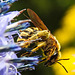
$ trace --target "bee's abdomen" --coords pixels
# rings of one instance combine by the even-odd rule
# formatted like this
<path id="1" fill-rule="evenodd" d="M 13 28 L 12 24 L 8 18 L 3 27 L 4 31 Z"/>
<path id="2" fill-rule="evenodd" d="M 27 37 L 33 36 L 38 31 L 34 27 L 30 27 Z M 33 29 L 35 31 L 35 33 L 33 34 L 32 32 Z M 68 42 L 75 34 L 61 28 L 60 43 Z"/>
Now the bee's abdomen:
<path id="1" fill-rule="evenodd" d="M 36 27 L 31 27 L 29 28 L 28 28 L 20 32 L 20 36 L 23 38 L 18 38 L 17 42 L 18 41 L 19 42 L 25 40 L 29 38 L 33 35 L 37 33 L 37 31 L 38 31 L 40 30 Z"/>

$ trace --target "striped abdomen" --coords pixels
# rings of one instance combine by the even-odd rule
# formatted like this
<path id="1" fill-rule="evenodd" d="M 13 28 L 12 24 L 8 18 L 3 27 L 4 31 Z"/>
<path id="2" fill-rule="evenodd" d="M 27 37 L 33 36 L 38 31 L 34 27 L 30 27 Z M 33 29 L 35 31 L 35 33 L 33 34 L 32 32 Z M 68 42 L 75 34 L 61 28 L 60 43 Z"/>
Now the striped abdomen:
<path id="1" fill-rule="evenodd" d="M 23 41 L 28 39 L 32 36 L 38 32 L 36 31 L 38 31 L 40 30 L 36 27 L 30 27 L 32 28 L 28 28 L 22 31 L 21 32 L 20 36 L 23 38 L 18 38 L 17 42 L 18 40 L 18 42 Z"/>

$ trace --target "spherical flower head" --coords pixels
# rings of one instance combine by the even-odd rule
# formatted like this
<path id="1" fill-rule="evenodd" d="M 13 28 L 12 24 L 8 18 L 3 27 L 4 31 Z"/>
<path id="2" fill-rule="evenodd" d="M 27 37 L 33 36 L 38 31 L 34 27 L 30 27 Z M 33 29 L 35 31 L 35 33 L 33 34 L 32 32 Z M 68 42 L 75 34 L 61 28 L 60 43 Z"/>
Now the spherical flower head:
<path id="1" fill-rule="evenodd" d="M 19 36 L 21 38 L 19 34 L 19 29 L 23 30 L 24 29 L 25 29 L 29 26 L 31 25 L 27 22 L 25 21 L 27 20 L 22 20 L 17 22 L 11 23 L 10 23 L 13 18 L 17 16 L 22 12 L 20 11 L 11 11 L 13 12 L 9 12 L 5 14 L 0 16 L 0 27 L 1 25 L 0 30 L 0 66 L 1 64 L 0 70 L 0 74 L 3 75 L 17 75 L 17 74 L 21 75 L 17 70 L 17 69 L 20 70 L 25 70 L 29 69 L 30 70 L 34 70 L 35 69 L 34 65 L 38 65 L 37 64 L 39 61 L 39 56 L 33 57 L 20 57 L 19 59 L 15 53 L 15 51 L 25 50 L 28 51 L 27 49 L 23 49 L 18 45 L 14 42 L 14 37 L 11 35 L 15 35 L 17 33 Z"/>
<path id="2" fill-rule="evenodd" d="M 17 68 L 15 66 L 17 66 L 17 64 L 8 64 L 8 63 L 6 63 L 6 61 L 7 59 L 11 59 L 11 58 L 14 59 L 14 58 L 17 58 L 16 54 L 14 52 L 2 52 L 0 53 L 0 65 L 2 66 L 0 67 L 0 73 L 1 75 L 12 75 L 13 74 L 13 75 L 17 75 Z M 0 16 L 0 46 L 1 46 L 0 48 L 3 46 L 10 44 L 7 41 L 6 37 L 4 36 L 4 32 L 5 32 L 7 26 L 9 21 L 10 22 L 14 17 L 17 16 L 19 13 L 18 11 L 10 12 L 5 15 Z M 13 39 L 13 38 L 12 39 Z M 10 40 L 10 39 L 9 39 Z M 1 50 L 1 49 L 0 49 Z M 12 70 L 11 70 L 12 69 Z"/>

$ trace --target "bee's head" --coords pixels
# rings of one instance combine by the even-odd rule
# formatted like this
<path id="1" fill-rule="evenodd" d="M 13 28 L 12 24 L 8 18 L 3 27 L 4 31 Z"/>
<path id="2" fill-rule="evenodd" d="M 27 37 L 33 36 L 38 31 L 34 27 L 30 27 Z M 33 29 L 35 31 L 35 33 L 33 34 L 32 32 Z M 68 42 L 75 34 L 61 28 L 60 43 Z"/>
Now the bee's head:
<path id="1" fill-rule="evenodd" d="M 59 59 L 59 57 L 60 53 L 55 53 L 57 54 L 53 54 L 50 58 L 51 59 L 47 60 L 47 62 L 45 64 L 46 67 L 48 67 L 54 64 L 54 63 L 58 63 L 64 68 L 67 73 L 68 73 L 68 72 L 64 66 L 59 62 L 57 61 L 64 60 L 69 60 L 69 58 L 67 59 Z"/>
<path id="2" fill-rule="evenodd" d="M 48 60 L 45 64 L 45 66 L 50 66 L 54 64 L 56 62 L 57 62 L 59 55 L 60 54 L 56 53 L 54 54 L 49 58 L 48 59 Z"/>
<path id="3" fill-rule="evenodd" d="M 47 62 L 46 61 L 45 66 L 50 66 L 56 62 L 57 62 L 57 59 L 58 61 L 61 56 L 60 48 L 61 48 L 60 44 L 56 38 L 57 37 L 53 37 L 51 41 L 52 45 L 51 46 L 51 50 L 49 51 L 48 49 L 48 51 L 44 51 L 44 54 L 48 56 L 49 54 L 50 56 L 50 51 L 55 50 L 54 51 L 54 52 L 52 56 L 50 57 L 48 57 Z M 53 41 L 52 42 L 52 40 L 53 40 Z"/>

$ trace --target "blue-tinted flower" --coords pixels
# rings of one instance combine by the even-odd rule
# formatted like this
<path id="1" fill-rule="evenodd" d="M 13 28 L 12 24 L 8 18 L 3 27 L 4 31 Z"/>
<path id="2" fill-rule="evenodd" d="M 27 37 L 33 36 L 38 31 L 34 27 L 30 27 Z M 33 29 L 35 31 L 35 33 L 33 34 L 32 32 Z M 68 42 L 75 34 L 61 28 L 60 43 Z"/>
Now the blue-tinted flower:
<path id="1" fill-rule="evenodd" d="M 15 2 L 16 1 L 18 0 L 4 0 L 6 1 L 1 0 L 0 5 L 0 14 L 3 14 L 9 10 L 10 6 L 10 4 Z"/>
<path id="2" fill-rule="evenodd" d="M 29 57 L 24 57 L 26 56 L 18 58 L 15 52 L 17 52 L 17 53 L 21 51 L 29 52 L 31 51 L 31 47 L 30 49 L 26 48 L 21 48 L 18 43 L 15 43 L 14 41 L 14 37 L 12 35 L 18 34 L 18 35 L 21 39 L 21 36 L 19 34 L 19 30 L 23 30 L 30 26 L 30 24 L 31 23 L 27 22 L 32 20 L 21 20 L 17 22 L 11 23 L 11 20 L 15 17 L 22 13 L 25 9 L 21 11 L 15 11 L 9 12 L 5 14 L 2 13 L 7 11 L 6 10 L 6 9 L 4 10 L 4 5 L 5 7 L 6 8 L 7 8 L 8 5 L 9 7 L 9 4 L 14 2 L 15 1 L 17 0 L 7 0 L 4 2 L 5 1 L 1 2 L 1 6 L 2 6 L 3 6 L 3 10 L 2 7 L 1 8 L 0 14 L 1 13 L 4 15 L 0 15 L 0 75 L 21 75 L 17 70 L 25 70 L 29 69 L 30 70 L 34 70 L 35 68 L 35 64 L 36 66 L 39 61 L 39 56 Z M 22 43 L 21 41 L 20 43 Z"/>
<path id="3" fill-rule="evenodd" d="M 16 54 L 14 52 L 2 52 L 2 53 L 0 53 L 0 66 L 2 66 L 0 67 L 0 73 L 1 75 L 6 75 L 6 74 L 9 75 L 9 73 L 11 73 L 13 70 L 11 72 L 9 72 L 10 67 L 12 65 L 12 69 L 14 69 L 14 71 L 16 71 L 16 73 L 14 72 L 14 74 L 13 75 L 16 75 L 17 74 L 17 68 L 16 69 L 14 64 L 9 64 L 5 62 L 6 59 L 10 59 L 13 58 L 14 59 L 14 58 L 17 58 Z M 17 16 L 18 13 L 20 12 L 16 12 L 15 11 L 10 13 L 10 14 L 2 15 L 2 16 L 0 16 L 0 46 L 4 46 L 9 44 L 8 41 L 4 35 L 4 33 L 8 24 L 8 22 L 10 22 L 14 17 Z M 12 40 L 13 40 L 13 37 Z M 16 65 L 18 65 L 16 64 Z M 8 35 L 9 36 L 9 35 Z M 10 40 L 10 39 L 9 39 Z M 12 42 L 11 42 L 12 43 Z M 1 48 L 1 47 L 0 47 Z M 11 74 L 10 75 L 11 75 Z"/>
<path id="4" fill-rule="evenodd" d="M 20 14 L 19 11 L 12 11 L 14 12 L 10 12 L 4 15 L 0 16 L 0 33 L 1 31 L 0 35 L 3 34 L 6 29 L 7 26 L 9 22 L 11 22 L 12 19 Z"/>
<path id="5" fill-rule="evenodd" d="M 14 31 L 17 30 L 19 33 L 19 30 L 24 30 L 30 26 L 30 23 L 28 22 L 21 24 L 16 27 L 6 30 L 12 32 L 10 31 Z"/>
<path id="6" fill-rule="evenodd" d="M 38 65 L 37 64 L 39 61 L 39 56 L 33 57 L 24 57 L 26 56 L 14 59 L 7 60 L 6 62 L 11 63 L 24 63 L 16 68 L 19 70 L 23 70 L 24 68 L 24 70 L 29 69 L 30 70 L 32 70 L 30 69 L 35 70 L 34 65 Z"/>
<path id="7" fill-rule="evenodd" d="M 11 22 L 11 21 L 15 16 L 19 15 L 19 11 L 12 11 L 14 12 L 10 12 L 5 15 L 0 16 L 0 45 L 3 45 L 1 44 L 6 45 L 7 45 L 7 42 L 5 36 L 4 38 L 4 33 L 9 22 Z"/>

